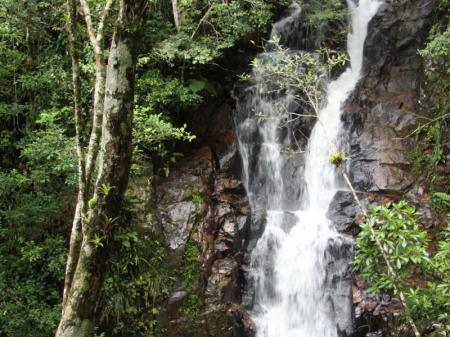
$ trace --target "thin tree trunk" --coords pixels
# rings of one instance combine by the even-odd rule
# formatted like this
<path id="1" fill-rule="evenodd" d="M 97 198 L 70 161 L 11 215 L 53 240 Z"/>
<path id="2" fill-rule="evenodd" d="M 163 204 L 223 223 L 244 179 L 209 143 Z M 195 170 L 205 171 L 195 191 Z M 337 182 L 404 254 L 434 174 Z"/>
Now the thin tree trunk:
<path id="1" fill-rule="evenodd" d="M 67 4 L 69 16 L 69 41 L 71 58 L 72 72 L 73 95 L 75 115 L 76 143 L 78 162 L 78 187 L 79 189 L 76 208 L 73 221 L 69 252 L 65 275 L 65 279 L 63 295 L 63 306 L 65 305 L 72 280 L 79 253 L 81 241 L 81 225 L 86 198 L 86 179 L 85 162 L 81 132 L 82 109 L 81 100 L 81 81 L 78 50 L 75 43 L 78 39 L 76 19 L 76 7 L 75 0 L 67 0 Z"/>
<path id="2" fill-rule="evenodd" d="M 92 126 L 84 168 L 84 187 L 85 193 L 79 193 L 71 233 L 68 259 L 66 267 L 63 297 L 63 308 L 67 300 L 67 295 L 70 291 L 75 270 L 81 248 L 82 236 L 81 230 L 83 217 L 86 213 L 86 209 L 87 195 L 90 191 L 92 176 L 97 157 L 101 132 L 102 118 L 104 103 L 105 77 L 105 61 L 102 53 L 105 21 L 115 0 L 108 0 L 102 13 L 96 37 L 92 24 L 89 6 L 84 0 L 79 1 L 83 7 L 83 11 L 88 29 L 90 40 L 94 51 L 96 68 L 92 115 Z M 70 35 L 75 41 L 78 37 L 76 26 L 76 9 L 75 0 L 70 0 L 68 4 L 70 13 Z M 78 62 L 78 58 L 71 60 L 76 63 L 76 68 L 73 68 L 73 72 L 79 68 Z M 79 101 L 76 105 L 82 105 Z M 72 51 L 77 53 L 76 48 Z"/>
<path id="3" fill-rule="evenodd" d="M 173 15 L 175 26 L 178 32 L 180 29 L 180 17 L 178 9 L 178 1 L 176 0 L 172 0 L 172 5 Z"/>
<path id="4" fill-rule="evenodd" d="M 111 45 L 106 73 L 105 94 L 101 135 L 101 144 L 98 162 L 99 167 L 97 179 L 94 189 L 94 195 L 89 204 L 86 219 L 82 219 L 82 242 L 70 290 L 67 294 L 62 317 L 55 337 L 92 337 L 95 325 L 94 313 L 100 289 L 105 275 L 106 263 L 108 255 L 108 245 L 113 227 L 120 223 L 120 210 L 124 193 L 127 186 L 132 154 L 132 145 L 131 141 L 132 129 L 136 52 L 136 44 L 145 2 L 144 0 L 121 0 L 119 15 Z"/>
<path id="5" fill-rule="evenodd" d="M 65 274 L 63 295 L 62 308 L 64 308 L 67 302 L 68 294 L 69 294 L 73 278 L 78 260 L 81 247 L 82 238 L 81 223 L 82 214 L 81 213 L 82 202 L 80 200 L 81 196 L 79 192 L 73 221 L 70 239 L 69 252 L 66 267 Z"/>

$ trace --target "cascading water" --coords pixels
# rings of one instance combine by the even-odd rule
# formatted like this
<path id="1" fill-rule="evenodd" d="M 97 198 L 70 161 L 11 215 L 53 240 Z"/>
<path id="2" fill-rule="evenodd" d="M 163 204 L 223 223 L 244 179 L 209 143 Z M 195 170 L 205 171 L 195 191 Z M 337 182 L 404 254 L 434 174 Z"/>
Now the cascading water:
<path id="1" fill-rule="evenodd" d="M 361 0 L 356 4 L 348 0 L 351 17 L 351 28 L 348 37 L 348 53 L 350 57 L 350 67 L 336 80 L 328 84 L 326 92 L 326 104 L 319 113 L 320 123 L 315 124 L 310 134 L 305 153 L 296 156 L 303 156 L 304 165 L 296 163 L 285 150 L 293 142 L 294 126 L 285 123 L 289 118 L 289 112 L 296 108 L 295 93 L 290 89 L 277 94 L 271 89 L 272 85 L 263 71 L 257 67 L 253 70 L 255 84 L 245 89 L 238 98 L 235 119 L 240 154 L 242 158 L 244 181 L 253 212 L 266 211 L 266 226 L 251 255 L 249 278 L 253 289 L 252 317 L 256 325 L 258 337 L 337 337 L 339 329 L 336 314 L 339 300 L 333 292 L 339 284 L 330 287 L 330 280 L 335 279 L 341 269 L 348 266 L 333 265 L 333 255 L 328 252 L 345 244 L 346 239 L 337 232 L 326 216 L 329 205 L 336 191 L 342 187 L 336 169 L 329 161 L 330 152 L 336 151 L 339 146 L 341 131 L 341 107 L 358 82 L 362 65 L 363 49 L 368 24 L 381 4 L 375 0 Z M 290 15 L 274 25 L 272 35 L 280 37 L 280 43 L 292 48 L 297 48 L 297 44 L 288 42 L 299 38 L 298 23 L 301 19 L 301 7 L 293 3 Z M 257 57 L 257 63 L 276 64 L 283 55 L 276 51 L 263 53 Z"/>

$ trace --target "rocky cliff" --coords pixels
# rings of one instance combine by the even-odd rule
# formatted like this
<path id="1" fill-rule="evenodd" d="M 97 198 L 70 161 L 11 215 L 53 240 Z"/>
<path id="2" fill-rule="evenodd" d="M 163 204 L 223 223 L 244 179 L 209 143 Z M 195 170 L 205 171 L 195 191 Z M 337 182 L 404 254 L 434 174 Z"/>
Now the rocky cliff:
<path id="1" fill-rule="evenodd" d="M 422 213 L 428 216 L 424 221 L 432 226 L 435 218 L 426 203 L 430 200 L 422 187 L 415 183 L 408 154 L 413 141 L 412 137 L 406 137 L 415 129 L 418 110 L 418 101 L 422 80 L 422 62 L 416 51 L 424 45 L 431 14 L 434 6 L 434 1 L 420 0 L 416 1 L 385 1 L 370 24 L 364 52 L 364 74 L 358 86 L 347 102 L 343 119 L 349 131 L 349 170 L 352 182 L 366 203 L 396 200 L 405 196 L 422 209 Z M 380 303 L 364 291 L 366 286 L 358 276 L 354 277 L 353 296 L 358 336 L 382 336 L 387 321 L 393 320 L 402 311 L 400 302 L 385 295 Z M 357 216 L 355 221 L 356 209 L 349 198 L 349 193 L 342 192 L 337 194 L 332 207 L 339 223 L 347 229 L 353 228 L 353 234 L 357 233 Z"/>
<path id="2" fill-rule="evenodd" d="M 251 295 L 246 292 L 246 276 L 249 254 L 264 227 L 264 214 L 252 214 L 239 176 L 240 166 L 232 117 L 233 101 L 229 96 L 232 81 L 228 81 L 221 96 L 207 102 L 194 119 L 201 140 L 171 171 L 170 176 L 155 183 L 155 202 L 159 227 L 164 236 L 174 269 L 184 269 L 186 248 L 192 242 L 198 247 L 201 256 L 198 283 L 189 288 L 181 287 L 181 281 L 176 281 L 171 295 L 164 308 L 168 336 L 252 336 L 253 327 L 245 307 L 251 302 Z M 384 3 L 370 25 L 364 53 L 364 74 L 355 91 L 347 101 L 343 118 L 348 133 L 349 172 L 353 183 L 366 203 L 396 199 L 406 194 L 415 202 L 421 204 L 427 199 L 426 192 L 415 183 L 407 153 L 412 141 L 405 137 L 413 130 L 416 122 L 417 103 L 421 82 L 422 65 L 417 51 L 424 43 L 430 15 L 434 5 L 430 0 L 397 0 Z M 401 309 L 398 302 L 386 296 L 380 303 L 365 292 L 366 285 L 349 269 L 344 277 L 354 280 L 353 298 L 356 327 L 356 336 L 381 336 L 384 323 L 400 313 Z M 358 212 L 348 192 L 342 191 L 337 193 L 330 207 L 329 216 L 341 231 L 350 235 L 358 234 Z M 182 309 L 193 293 L 198 295 L 195 327 Z M 426 212 L 431 227 L 433 223 L 432 213 Z"/>

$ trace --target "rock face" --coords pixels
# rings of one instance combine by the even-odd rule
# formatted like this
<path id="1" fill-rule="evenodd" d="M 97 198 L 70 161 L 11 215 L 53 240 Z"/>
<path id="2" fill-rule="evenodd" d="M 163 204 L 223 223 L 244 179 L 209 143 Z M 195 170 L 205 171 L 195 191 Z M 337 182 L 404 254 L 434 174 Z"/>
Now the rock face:
<path id="1" fill-rule="evenodd" d="M 394 200 L 408 193 L 415 194 L 414 178 L 411 174 L 408 152 L 411 140 L 405 138 L 414 128 L 417 109 L 416 103 L 419 96 L 422 68 L 421 60 L 417 53 L 424 43 L 430 16 L 434 6 L 434 1 L 422 0 L 413 1 L 402 0 L 398 1 L 385 1 L 370 24 L 364 51 L 363 77 L 354 92 L 346 103 L 343 121 L 349 131 L 350 178 L 356 189 L 362 192 L 371 192 L 360 195 L 365 202 Z M 359 277 L 355 277 L 353 289 L 357 336 L 382 336 L 387 321 L 392 320 L 400 313 L 401 309 L 398 302 L 385 296 L 382 301 L 378 302 L 364 291 L 367 287 Z M 358 233 L 354 221 L 357 211 L 346 193 L 338 192 L 330 208 L 329 215 L 336 220 L 339 228 L 354 235 Z"/>
<path id="2" fill-rule="evenodd" d="M 424 0 L 412 1 L 385 1 L 370 24 L 364 52 L 363 78 L 347 103 L 343 117 L 347 130 L 350 130 L 350 171 L 352 181 L 357 189 L 363 191 L 374 191 L 384 193 L 396 193 L 403 192 L 411 186 L 414 180 L 410 174 L 407 152 L 410 140 L 404 139 L 414 128 L 417 109 L 416 104 L 419 92 L 422 67 L 421 60 L 416 51 L 423 45 L 427 30 L 427 23 L 433 7 L 433 1 Z"/>
<path id="3" fill-rule="evenodd" d="M 178 164 L 166 179 L 162 179 L 155 185 L 157 214 L 158 222 L 173 262 L 173 268 L 184 268 L 185 261 L 183 259 L 189 239 L 194 242 L 200 250 L 201 276 L 196 291 L 201 295 L 198 307 L 200 311 L 194 328 L 180 309 L 192 290 L 180 288 L 180 282 L 176 280 L 173 292 L 165 307 L 168 336 L 224 336 L 237 335 L 237 331 L 243 328 L 246 314 L 241 308 L 246 256 L 246 252 L 252 250 L 248 247 L 253 241 L 248 237 L 257 237 L 253 232 L 258 230 L 250 210 L 244 188 L 238 178 L 239 162 L 234 131 L 230 127 L 220 132 L 210 144 L 199 149 Z M 216 117 L 226 121 L 221 127 L 230 125 L 231 109 L 221 109 L 225 116 Z"/>
<path id="4" fill-rule="evenodd" d="M 252 287 L 246 285 L 249 256 L 264 228 L 264 214 L 251 214 L 245 192 L 239 177 L 240 165 L 232 119 L 232 99 L 225 92 L 220 102 L 210 102 L 195 119 L 196 133 L 201 133 L 199 148 L 174 167 L 169 177 L 158 182 L 155 186 L 158 223 L 173 261 L 173 268 L 183 268 L 185 251 L 190 239 L 199 247 L 201 258 L 201 277 L 196 291 L 200 296 L 198 323 L 193 330 L 179 308 L 193 290 L 180 288 L 180 282 L 176 282 L 169 301 L 166 305 L 168 336 L 236 336 L 254 336 L 254 327 L 245 308 L 251 308 L 253 299 Z M 364 203 L 396 199 L 403 194 L 420 195 L 413 188 L 414 179 L 411 175 L 407 153 L 410 143 L 405 137 L 414 129 L 417 97 L 419 93 L 422 64 L 417 52 L 424 42 L 428 22 L 434 3 L 429 0 L 386 0 L 370 24 L 365 49 L 363 76 L 355 91 L 346 102 L 343 120 L 347 132 L 350 178 Z M 380 303 L 366 293 L 366 286 L 356 275 L 353 279 L 353 299 L 356 323 L 355 337 L 381 336 L 385 322 L 401 312 L 397 301 L 386 297 Z M 340 231 L 350 238 L 345 252 L 334 252 L 331 246 L 328 254 L 336 254 L 336 265 L 351 259 L 352 249 L 351 236 L 357 235 L 361 217 L 350 193 L 340 190 L 331 203 L 328 215 Z M 341 277 L 352 283 L 351 267 Z M 301 169 L 302 163 L 292 160 L 292 166 Z M 346 311 L 349 307 L 337 307 L 336 311 Z M 344 327 L 343 331 L 352 331 L 354 327 Z M 299 126 L 310 130 L 310 125 L 303 124 Z M 333 280 L 329 280 L 329 286 L 333 287 Z"/>

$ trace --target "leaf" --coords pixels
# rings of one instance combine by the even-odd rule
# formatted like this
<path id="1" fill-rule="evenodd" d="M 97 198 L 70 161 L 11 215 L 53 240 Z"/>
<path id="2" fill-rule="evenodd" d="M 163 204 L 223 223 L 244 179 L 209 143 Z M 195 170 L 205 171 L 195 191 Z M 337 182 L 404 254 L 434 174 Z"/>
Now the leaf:
<path id="1" fill-rule="evenodd" d="M 189 85 L 188 87 L 193 93 L 197 93 L 205 89 L 206 86 L 206 82 L 201 80 L 196 79 L 192 79 L 188 81 Z"/>

